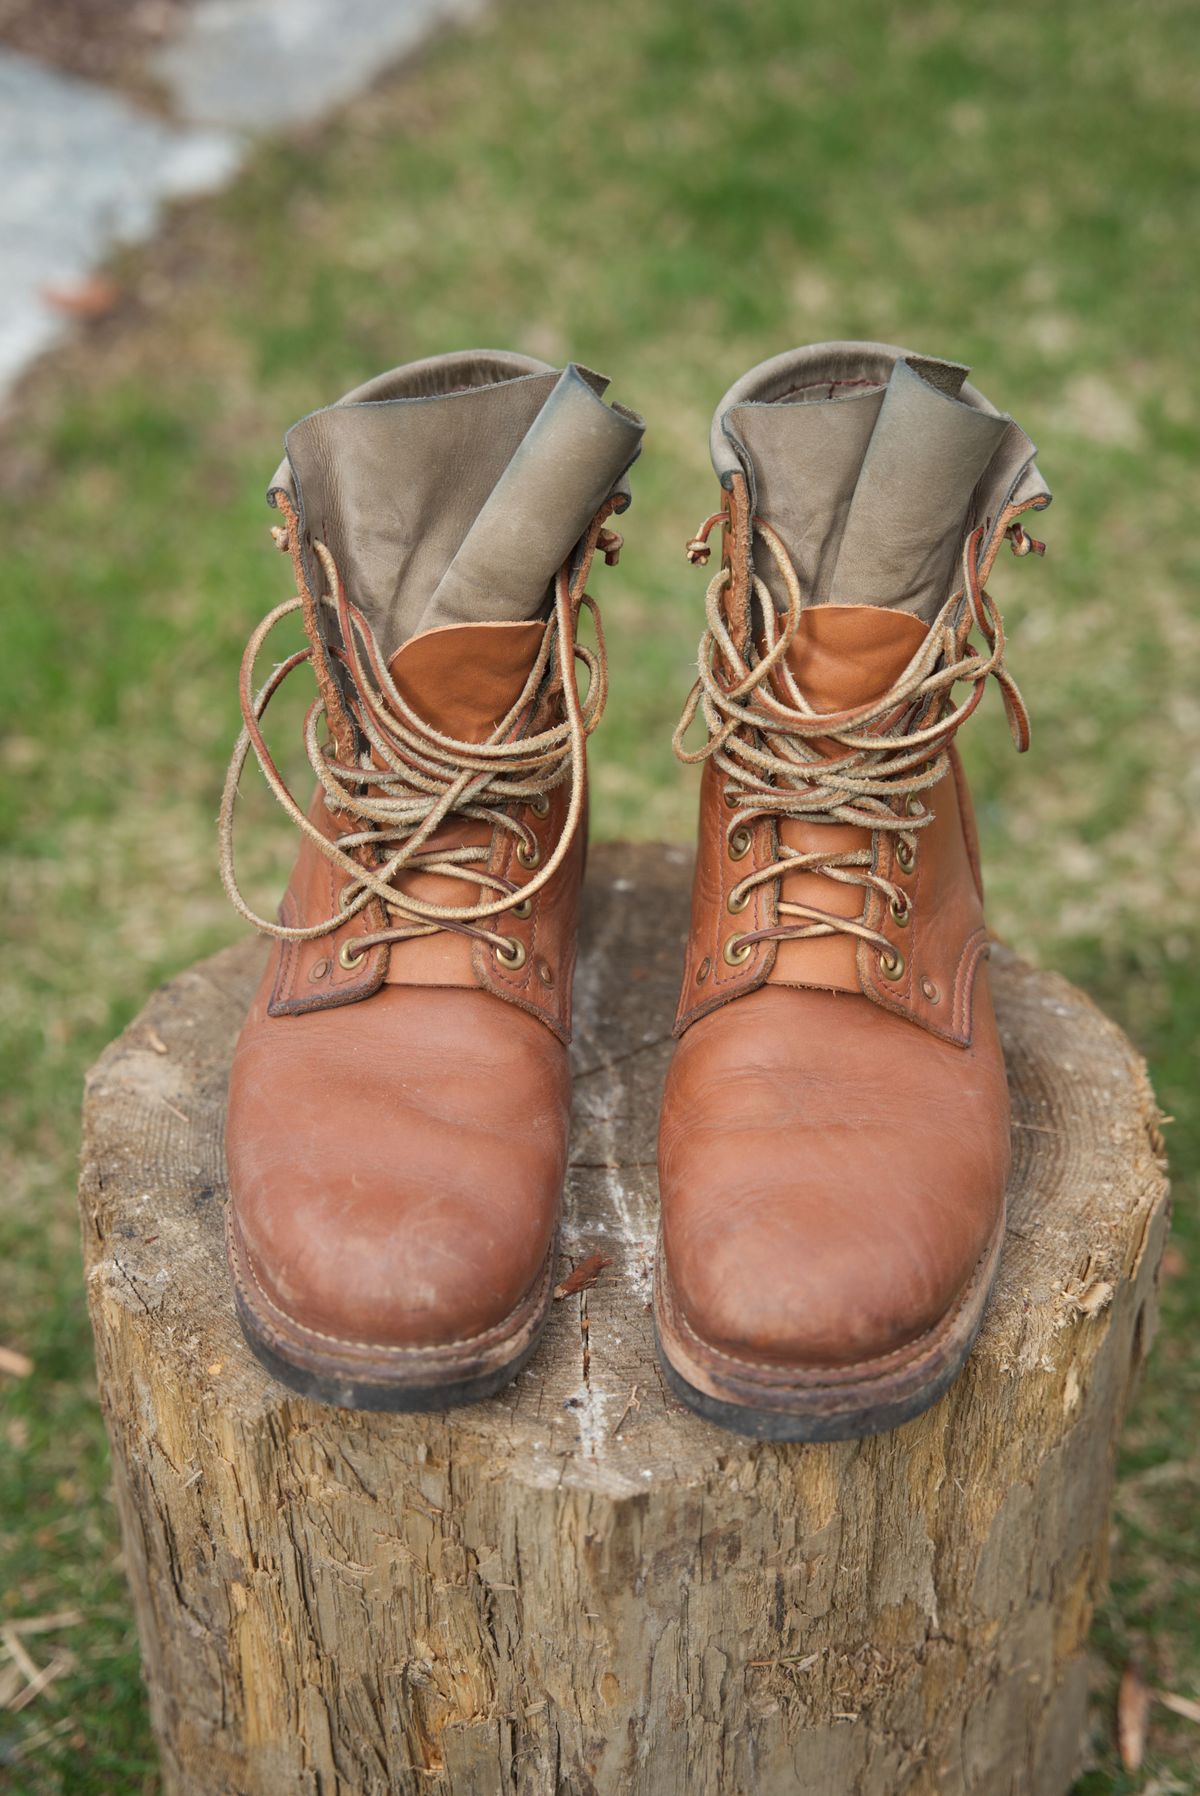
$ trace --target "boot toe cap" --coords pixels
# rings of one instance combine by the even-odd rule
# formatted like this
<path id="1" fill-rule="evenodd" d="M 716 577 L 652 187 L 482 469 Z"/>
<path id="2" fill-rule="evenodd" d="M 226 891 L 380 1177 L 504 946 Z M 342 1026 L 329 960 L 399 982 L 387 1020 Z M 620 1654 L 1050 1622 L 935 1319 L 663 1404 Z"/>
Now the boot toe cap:
<path id="1" fill-rule="evenodd" d="M 564 1049 L 543 1024 L 480 991 L 387 987 L 360 1006 L 271 1020 L 249 1026 L 239 1045 L 231 1086 L 227 1153 L 234 1220 L 257 1301 L 277 1311 L 304 1334 L 336 1344 L 420 1349 L 459 1345 L 502 1325 L 537 1283 L 553 1240 L 564 1170 L 568 1092 Z"/>
<path id="2" fill-rule="evenodd" d="M 664 1249 L 675 1308 L 698 1340 L 729 1356 L 816 1370 L 870 1363 L 911 1347 L 953 1312 L 993 1239 L 1001 1217 L 1007 1160 L 1007 1109 L 1000 1056 L 950 1047 L 853 995 L 766 988 L 695 1024 L 678 1048 L 669 1078 L 661 1156 Z"/>

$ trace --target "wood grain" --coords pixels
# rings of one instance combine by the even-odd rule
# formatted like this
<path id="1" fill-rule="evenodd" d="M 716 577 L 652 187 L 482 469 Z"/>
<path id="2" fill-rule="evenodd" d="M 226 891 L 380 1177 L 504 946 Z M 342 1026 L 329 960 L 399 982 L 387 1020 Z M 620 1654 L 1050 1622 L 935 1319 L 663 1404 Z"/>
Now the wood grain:
<path id="1" fill-rule="evenodd" d="M 533 1365 L 503 1397 L 442 1419 L 335 1413 L 286 1394 L 252 1359 L 235 1324 L 221 1249 L 224 1093 L 229 1057 L 264 951 L 248 941 L 169 982 L 99 1062 L 88 1081 L 81 1200 L 90 1302 L 130 1577 L 168 1790 L 174 1796 L 392 1796 L 794 1796 L 1065 1793 L 1080 1759 L 1086 1694 L 1085 1635 L 1104 1576 L 1114 1450 L 1131 1383 L 1150 1340 L 1168 1207 L 1156 1108 L 1141 1063 L 1117 1029 L 1068 984 L 997 951 L 992 968 L 1015 1105 L 1010 1227 L 998 1288 L 969 1370 L 935 1411 L 893 1434 L 859 1444 L 805 1447 L 747 1443 L 689 1416 L 665 1391 L 654 1360 L 649 1307 L 656 1201 L 653 1146 L 687 913 L 688 864 L 680 849 L 605 847 L 592 853 L 576 1009 L 575 1112 L 562 1277 L 596 1253 L 608 1261 L 586 1288 L 559 1299 Z"/>

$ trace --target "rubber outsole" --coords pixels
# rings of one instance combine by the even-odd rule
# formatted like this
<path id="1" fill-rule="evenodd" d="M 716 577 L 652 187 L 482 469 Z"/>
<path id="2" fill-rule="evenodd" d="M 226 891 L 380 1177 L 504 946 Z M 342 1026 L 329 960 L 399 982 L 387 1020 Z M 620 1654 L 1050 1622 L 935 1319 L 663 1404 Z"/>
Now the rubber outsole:
<path id="1" fill-rule="evenodd" d="M 255 1357 L 278 1382 L 299 1395 L 338 1408 L 393 1413 L 434 1413 L 484 1400 L 496 1394 L 517 1377 L 537 1347 L 550 1312 L 558 1241 L 551 1242 L 538 1282 L 506 1320 L 487 1334 L 485 1347 L 456 1343 L 446 1348 L 374 1349 L 365 1344 L 353 1346 L 353 1358 L 315 1347 L 292 1323 L 293 1339 L 286 1338 L 289 1321 L 280 1311 L 270 1317 L 260 1312 L 249 1294 L 253 1271 L 230 1208 L 227 1216 L 226 1245 L 237 1316 L 244 1336 Z"/>
<path id="2" fill-rule="evenodd" d="M 946 1318 L 931 1331 L 932 1345 L 915 1344 L 911 1360 L 889 1354 L 885 1362 L 842 1368 L 824 1384 L 810 1375 L 788 1386 L 786 1368 L 747 1365 L 743 1377 L 716 1369 L 718 1359 L 727 1358 L 711 1348 L 709 1364 L 701 1368 L 704 1343 L 686 1349 L 671 1327 L 674 1304 L 667 1279 L 660 1238 L 655 1293 L 655 1343 L 666 1382 L 675 1395 L 696 1414 L 734 1434 L 782 1442 L 818 1443 L 862 1439 L 897 1428 L 929 1410 L 960 1376 L 978 1337 L 999 1266 L 1004 1230 L 1004 1217 L 979 1262 L 970 1284 Z M 702 1370 L 711 1389 L 702 1388 L 681 1369 L 678 1360 Z M 751 1376 L 775 1388 L 750 1390 Z"/>

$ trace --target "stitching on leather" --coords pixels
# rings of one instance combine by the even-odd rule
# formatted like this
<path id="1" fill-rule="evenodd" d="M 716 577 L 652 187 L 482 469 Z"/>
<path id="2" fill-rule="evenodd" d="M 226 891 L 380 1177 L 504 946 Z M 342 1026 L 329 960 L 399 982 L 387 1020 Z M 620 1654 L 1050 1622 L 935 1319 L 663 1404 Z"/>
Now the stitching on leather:
<path id="1" fill-rule="evenodd" d="M 532 902 L 526 962 L 522 972 L 514 973 L 497 965 L 482 943 L 477 943 L 472 958 L 473 968 L 481 987 L 535 1016 L 564 1041 L 570 1040 L 570 1005 L 571 979 L 556 962 L 560 953 L 546 955 L 557 980 L 549 989 L 533 981 L 543 899 L 562 897 L 557 877 L 552 888 L 545 888 Z M 505 845 L 496 871 L 506 876 L 511 872 L 516 845 L 512 842 Z M 553 810 L 545 820 L 547 831 L 554 825 Z M 556 792 L 551 803 L 566 811 Z M 560 874 L 568 875 L 570 865 L 564 864 Z M 534 834 L 541 841 L 535 827 Z"/>
<path id="2" fill-rule="evenodd" d="M 271 1002 L 283 1005 L 290 1001 L 293 988 L 290 962 L 295 946 L 294 942 L 285 938 L 280 945 L 280 959 L 272 992 Z M 289 888 L 279 905 L 281 921 L 290 926 L 294 913 Z"/>
<path id="3" fill-rule="evenodd" d="M 954 780 L 961 829 L 973 882 L 981 907 L 985 901 L 978 830 L 965 773 L 956 744 L 951 744 L 949 751 L 951 768 Z"/>
<path id="4" fill-rule="evenodd" d="M 306 1014 L 339 1007 L 374 995 L 384 983 L 388 965 L 386 947 L 380 946 L 368 949 L 363 972 L 342 984 L 332 983 L 326 990 L 294 995 L 301 990 L 299 976 L 303 949 L 310 945 L 282 938 L 276 975 L 268 1003 L 268 1014 L 273 1018 Z M 293 900 L 290 881 L 279 907 L 280 920 L 285 923 L 300 917 L 300 910 Z M 331 911 L 336 901 L 337 884 L 332 866 L 326 868 Z M 336 933 L 332 939 L 322 944 L 327 953 L 334 953 L 338 937 Z M 371 910 L 369 905 L 363 915 L 369 922 Z"/>
<path id="5" fill-rule="evenodd" d="M 907 1004 L 883 987 L 870 972 L 863 975 L 867 982 L 864 993 L 886 1010 L 912 1021 L 939 1039 L 961 1048 L 970 1046 L 971 1036 L 969 1027 L 973 989 L 971 975 L 988 941 L 986 926 L 980 926 L 969 935 L 956 965 L 952 983 L 953 1018 L 948 1025 L 940 1025 L 932 1015 L 919 1010 L 915 1004 Z"/>
<path id="6" fill-rule="evenodd" d="M 477 1345 L 491 1339 L 501 1339 L 511 1332 L 512 1319 L 530 1304 L 531 1295 L 535 1297 L 546 1280 L 546 1272 L 556 1248 L 556 1240 L 551 1242 L 537 1283 L 501 1322 L 475 1335 L 424 1348 L 378 1344 L 349 1337 L 340 1337 L 313 1328 L 298 1321 L 281 1308 L 264 1288 L 256 1272 L 248 1249 L 238 1232 L 235 1236 L 236 1247 L 240 1250 L 232 1269 L 234 1276 L 240 1280 L 240 1265 L 236 1262 L 243 1259 L 255 1287 L 272 1313 L 290 1328 L 301 1334 L 336 1345 L 356 1348 L 375 1354 L 399 1358 L 443 1355 L 457 1348 Z M 231 1222 L 231 1235 L 237 1226 Z"/>
<path id="7" fill-rule="evenodd" d="M 973 990 L 972 975 L 987 946 L 987 929 L 981 924 L 967 939 L 959 959 L 955 974 L 955 1010 L 956 1024 L 960 1034 L 969 1035 L 969 1021 Z"/>
<path id="8" fill-rule="evenodd" d="M 807 1374 L 823 1375 L 862 1371 L 864 1377 L 844 1380 L 845 1387 L 868 1381 L 875 1369 L 885 1367 L 900 1360 L 919 1356 L 913 1349 L 936 1345 L 936 1339 L 947 1334 L 975 1292 L 978 1276 L 994 1247 L 994 1241 L 990 1241 L 973 1266 L 970 1280 L 954 1307 L 944 1317 L 900 1348 L 878 1358 L 841 1365 L 810 1365 L 803 1368 Z M 770 1362 L 746 1359 L 729 1353 L 704 1340 L 694 1329 L 681 1308 L 671 1297 L 672 1319 L 704 1353 L 749 1370 L 771 1374 L 777 1370 Z M 783 1374 L 777 1379 L 769 1379 L 773 1383 L 792 1388 L 807 1388 L 804 1382 Z"/>
<path id="9" fill-rule="evenodd" d="M 826 390 L 828 398 L 833 398 L 837 389 L 844 387 L 873 387 L 882 391 L 886 384 L 884 381 L 867 377 L 847 377 L 811 381 L 791 388 L 772 403 L 784 403 L 803 393 Z"/>

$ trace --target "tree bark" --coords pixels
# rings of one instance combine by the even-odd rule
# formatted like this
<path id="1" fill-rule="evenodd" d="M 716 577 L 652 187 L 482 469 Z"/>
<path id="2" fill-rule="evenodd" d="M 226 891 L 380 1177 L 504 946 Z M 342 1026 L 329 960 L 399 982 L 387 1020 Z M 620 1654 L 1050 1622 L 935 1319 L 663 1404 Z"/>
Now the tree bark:
<path id="1" fill-rule="evenodd" d="M 287 1394 L 250 1357 L 234 1318 L 221 1247 L 224 1095 L 231 1049 L 262 960 L 257 942 L 230 949 L 168 983 L 99 1062 L 88 1081 L 81 1202 L 91 1310 L 124 1539 L 156 1730 L 170 1796 L 500 1796 L 899 1796 L 1058 1796 L 1080 1763 L 1086 1704 L 1085 1638 L 1105 1573 L 1114 1451 L 1132 1380 L 1152 1336 L 1167 1204 L 1156 1107 L 1140 1061 L 1114 1026 L 1064 981 L 996 951 L 991 967 L 1013 1094 L 1015 1159 L 1004 1264 L 979 1344 L 962 1379 L 928 1416 L 867 1443 L 801 1447 L 743 1441 L 691 1417 L 666 1393 L 655 1364 L 649 1305 L 655 1218 L 654 1137 L 687 913 L 688 859 L 679 849 L 613 847 L 594 852 L 576 1003 L 576 1098 L 562 1272 L 597 1251 L 609 1259 L 593 1288 L 560 1299 L 533 1365 L 499 1399 L 440 1418 L 333 1412 Z"/>

